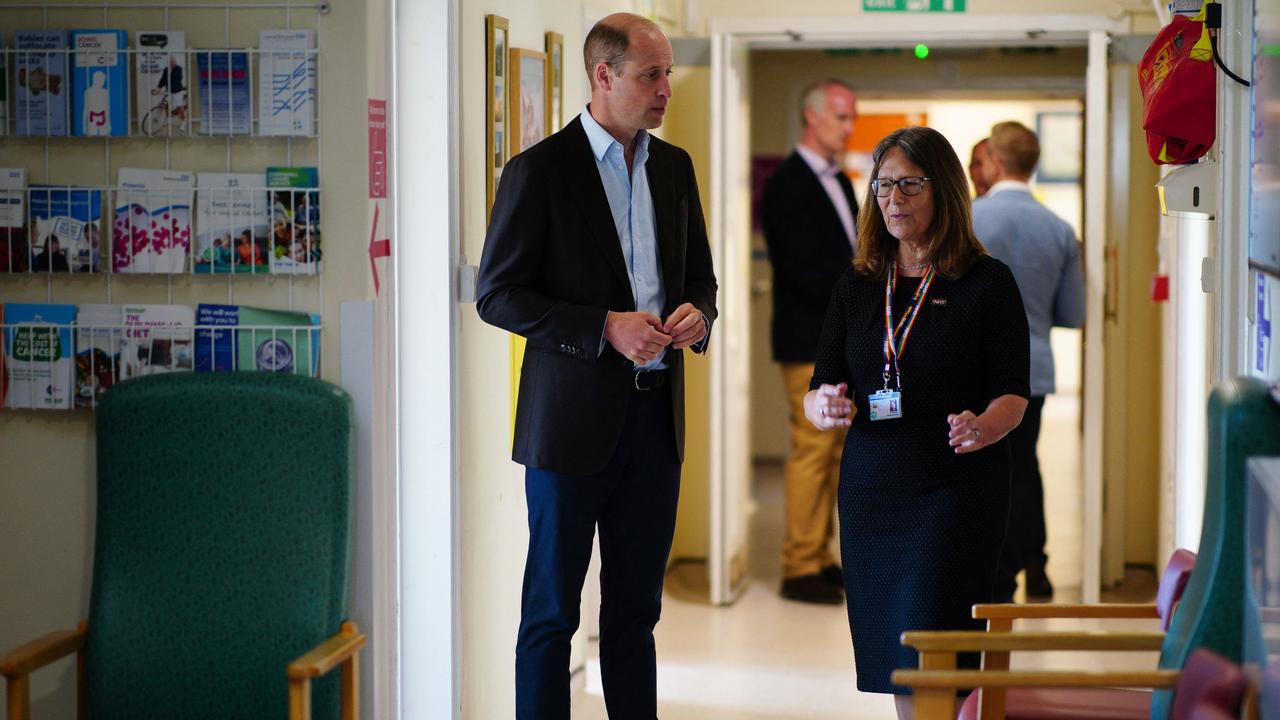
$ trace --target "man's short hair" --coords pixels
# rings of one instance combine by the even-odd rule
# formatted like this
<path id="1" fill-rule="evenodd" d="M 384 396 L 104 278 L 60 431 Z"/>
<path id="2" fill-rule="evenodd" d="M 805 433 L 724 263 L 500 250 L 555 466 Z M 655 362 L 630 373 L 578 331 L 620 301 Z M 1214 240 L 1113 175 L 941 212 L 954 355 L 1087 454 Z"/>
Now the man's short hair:
<path id="1" fill-rule="evenodd" d="M 629 59 L 630 33 L 638 29 L 650 30 L 661 33 L 661 28 L 655 23 L 645 18 L 636 16 L 628 28 L 609 23 L 602 20 L 596 23 L 585 38 L 583 52 L 584 64 L 591 83 L 591 88 L 595 88 L 594 68 L 600 63 L 605 63 L 617 74 L 621 74 L 621 66 Z"/>
<path id="2" fill-rule="evenodd" d="M 1033 131 L 1020 123 L 1013 121 L 1007 121 L 993 125 L 990 138 L 990 152 L 995 155 L 1010 174 L 1029 177 L 1034 171 L 1040 155 L 1040 148 L 1037 136 Z"/>
<path id="3" fill-rule="evenodd" d="M 811 109 L 817 113 L 825 110 L 827 92 L 834 87 L 843 88 L 851 93 L 855 92 L 851 85 L 841 80 L 833 78 L 828 78 L 813 82 L 806 86 L 802 94 L 801 113 L 802 126 L 807 126 L 806 111 Z"/>

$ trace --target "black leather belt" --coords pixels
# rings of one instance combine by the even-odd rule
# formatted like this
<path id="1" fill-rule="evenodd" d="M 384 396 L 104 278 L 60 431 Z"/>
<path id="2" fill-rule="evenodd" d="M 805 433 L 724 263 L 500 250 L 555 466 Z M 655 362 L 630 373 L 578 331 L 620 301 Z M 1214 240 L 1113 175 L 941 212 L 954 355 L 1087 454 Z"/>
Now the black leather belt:
<path id="1" fill-rule="evenodd" d="M 661 369 L 650 371 L 639 371 L 634 374 L 634 385 L 635 389 L 644 391 L 663 388 L 668 382 L 669 369 Z"/>

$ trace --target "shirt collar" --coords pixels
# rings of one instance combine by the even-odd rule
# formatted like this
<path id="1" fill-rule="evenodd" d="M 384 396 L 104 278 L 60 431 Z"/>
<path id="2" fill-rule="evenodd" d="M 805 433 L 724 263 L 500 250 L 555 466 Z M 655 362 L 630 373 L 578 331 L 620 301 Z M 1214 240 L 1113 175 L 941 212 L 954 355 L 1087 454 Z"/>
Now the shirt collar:
<path id="1" fill-rule="evenodd" d="M 837 174 L 839 170 L 838 166 L 834 162 L 829 162 L 809 148 L 802 145 L 797 145 L 795 149 L 798 154 L 804 159 L 814 173 L 820 178 L 826 176 L 833 176 Z"/>
<path id="2" fill-rule="evenodd" d="M 988 195 L 993 195 L 999 192 L 1007 190 L 1019 190 L 1028 193 L 1032 192 L 1028 183 L 1016 180 L 1005 179 L 997 182 L 988 189 Z"/>
<path id="3" fill-rule="evenodd" d="M 597 122 L 591 114 L 589 103 L 585 104 L 580 117 L 594 156 L 597 162 L 602 161 L 605 156 L 612 146 L 616 145 L 621 150 L 625 150 L 620 142 L 615 138 Z M 637 133 L 636 140 L 635 156 L 638 161 L 643 161 L 647 156 L 647 148 L 649 141 L 649 133 L 641 128 Z"/>

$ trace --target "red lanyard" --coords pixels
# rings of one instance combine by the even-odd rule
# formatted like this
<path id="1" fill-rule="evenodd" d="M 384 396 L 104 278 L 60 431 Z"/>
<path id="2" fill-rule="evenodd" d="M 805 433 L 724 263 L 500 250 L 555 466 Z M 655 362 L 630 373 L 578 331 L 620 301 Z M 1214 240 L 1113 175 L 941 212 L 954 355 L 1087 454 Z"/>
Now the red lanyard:
<path id="1" fill-rule="evenodd" d="M 932 281 L 935 275 L 935 271 L 932 265 L 923 277 L 913 296 L 912 304 L 903 315 L 894 329 L 892 319 L 892 297 L 896 285 L 897 269 L 896 261 L 893 261 L 885 286 L 885 338 L 883 346 L 886 361 L 883 372 L 884 389 L 888 390 L 891 365 L 894 372 L 898 391 L 902 390 L 899 364 L 899 360 L 905 352 L 905 347 L 920 308 L 923 304 Z"/>

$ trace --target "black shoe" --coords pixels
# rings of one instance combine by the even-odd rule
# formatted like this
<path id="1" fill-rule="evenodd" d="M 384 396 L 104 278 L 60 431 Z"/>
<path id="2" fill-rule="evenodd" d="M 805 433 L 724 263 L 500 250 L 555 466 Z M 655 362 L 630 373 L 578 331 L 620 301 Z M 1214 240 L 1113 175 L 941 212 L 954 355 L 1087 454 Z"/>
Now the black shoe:
<path id="1" fill-rule="evenodd" d="M 1052 598 L 1054 589 L 1045 571 L 1045 562 L 1031 562 L 1025 569 L 1025 577 L 1026 593 L 1029 598 Z"/>
<path id="2" fill-rule="evenodd" d="M 844 599 L 842 589 L 833 586 L 826 581 L 821 573 L 811 574 L 783 580 L 781 590 L 782 597 L 787 599 L 816 604 L 841 604 Z"/>
<path id="3" fill-rule="evenodd" d="M 830 584 L 843 590 L 844 582 L 842 568 L 837 564 L 833 563 L 822 568 L 820 574 L 823 580 Z"/>

